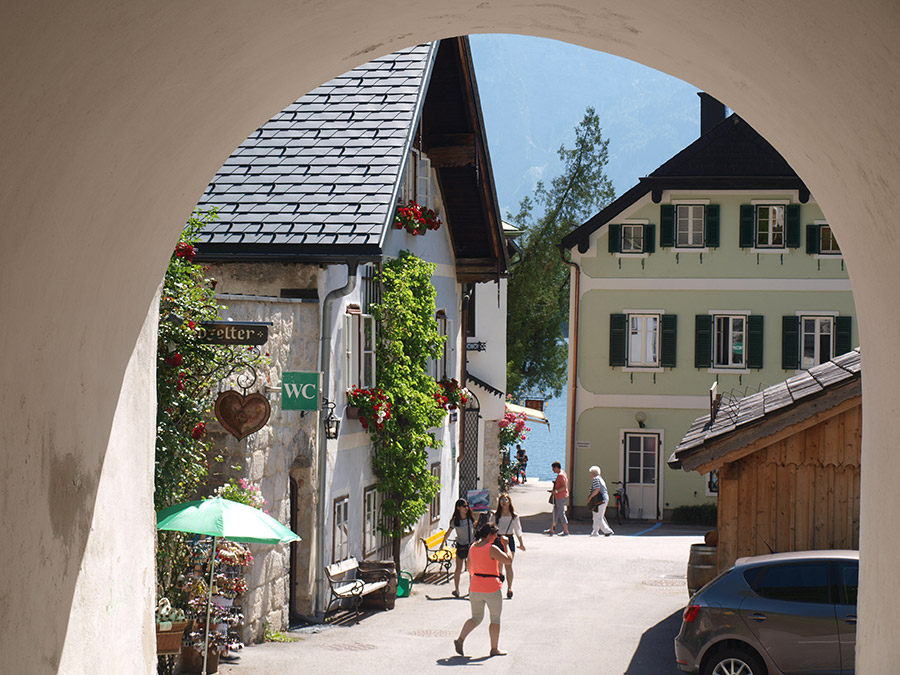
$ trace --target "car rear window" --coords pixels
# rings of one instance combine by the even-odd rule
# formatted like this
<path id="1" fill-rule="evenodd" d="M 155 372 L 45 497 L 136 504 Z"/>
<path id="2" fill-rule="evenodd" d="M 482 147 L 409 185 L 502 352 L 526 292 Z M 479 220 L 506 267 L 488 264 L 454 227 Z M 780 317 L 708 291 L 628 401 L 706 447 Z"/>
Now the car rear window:
<path id="1" fill-rule="evenodd" d="M 745 579 L 754 592 L 765 598 L 782 601 L 814 603 L 830 603 L 829 566 L 827 562 L 801 562 L 803 563 L 775 564 L 751 569 L 744 572 Z"/>

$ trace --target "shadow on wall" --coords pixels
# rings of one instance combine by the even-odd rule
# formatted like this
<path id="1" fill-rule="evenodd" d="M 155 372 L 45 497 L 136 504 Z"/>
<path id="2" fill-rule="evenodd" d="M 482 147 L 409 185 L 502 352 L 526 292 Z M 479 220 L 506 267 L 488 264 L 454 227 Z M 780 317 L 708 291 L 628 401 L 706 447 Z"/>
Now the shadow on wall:
<path id="1" fill-rule="evenodd" d="M 674 639 L 680 630 L 683 611 L 679 610 L 647 630 L 643 633 L 633 656 L 624 675 L 676 675 L 680 672 L 675 665 L 674 648 Z"/>

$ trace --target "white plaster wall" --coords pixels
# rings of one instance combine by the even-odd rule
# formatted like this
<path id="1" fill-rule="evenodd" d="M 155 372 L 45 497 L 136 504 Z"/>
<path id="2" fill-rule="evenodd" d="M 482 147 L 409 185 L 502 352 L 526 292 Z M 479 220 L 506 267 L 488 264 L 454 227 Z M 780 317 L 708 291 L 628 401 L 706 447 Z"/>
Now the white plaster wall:
<path id="1" fill-rule="evenodd" d="M 809 186 L 841 241 L 856 297 L 862 347 L 873 369 L 865 372 L 861 526 L 862 556 L 858 673 L 890 673 L 900 658 L 900 645 L 891 632 L 895 610 L 886 589 L 896 587 L 900 540 L 880 532 L 880 522 L 900 510 L 900 461 L 892 422 L 900 411 L 895 393 L 900 367 L 896 346 L 900 314 L 891 311 L 900 282 L 896 217 L 900 191 L 900 140 L 895 130 L 900 94 L 900 5 L 882 0 L 841 3 L 770 0 L 712 3 L 697 0 L 568 0 L 551 4 L 462 0 L 450 6 L 440 0 L 320 3 L 304 0 L 265 8 L 236 0 L 169 3 L 36 1 L 3 5 L 0 17 L 0 63 L 4 63 L 0 109 L 0 186 L 0 354 L 0 449 L 0 522 L 8 543 L 0 553 L 0 609 L 19 620 L 0 634 L 0 660 L 9 672 L 58 672 L 68 633 L 92 616 L 104 627 L 92 645 L 67 655 L 67 672 L 92 672 L 101 650 L 107 663 L 131 663 L 137 645 L 152 642 L 152 622 L 126 628 L 107 612 L 102 595 L 74 593 L 79 569 L 93 570 L 101 554 L 88 547 L 89 530 L 128 524 L 127 551 L 141 550 L 147 538 L 140 515 L 126 521 L 97 509 L 100 478 L 131 481 L 138 503 L 148 488 L 149 475 L 104 462 L 109 453 L 152 454 L 151 440 L 136 443 L 131 430 L 153 426 L 151 381 L 124 377 L 177 234 L 210 177 L 246 135 L 303 92 L 369 59 L 417 41 L 473 32 L 516 32 L 564 40 L 627 57 L 685 79 L 729 105 L 775 145 Z M 152 595 L 152 559 L 124 553 L 110 564 L 143 598 Z M 130 426 L 112 426 L 120 401 Z"/>
<path id="2" fill-rule="evenodd" d="M 475 288 L 476 304 L 475 336 L 467 339 L 471 342 L 482 341 L 486 343 L 486 350 L 482 352 L 472 351 L 468 353 L 468 372 L 501 391 L 506 391 L 507 301 L 507 279 L 503 278 L 499 282 L 499 296 L 497 282 L 478 283 Z M 505 399 L 478 388 L 478 396 L 482 416 L 487 419 L 500 420 L 505 414 Z"/>

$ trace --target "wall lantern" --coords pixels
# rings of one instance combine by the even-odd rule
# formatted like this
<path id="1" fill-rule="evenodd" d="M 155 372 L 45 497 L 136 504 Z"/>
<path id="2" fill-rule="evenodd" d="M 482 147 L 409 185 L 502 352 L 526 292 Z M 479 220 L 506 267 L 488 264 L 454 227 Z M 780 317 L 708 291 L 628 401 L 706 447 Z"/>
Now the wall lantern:
<path id="1" fill-rule="evenodd" d="M 642 411 L 638 411 L 635 415 L 635 419 L 641 429 L 645 428 L 645 424 L 647 419 L 646 413 Z"/>
<path id="2" fill-rule="evenodd" d="M 323 422 L 326 440 L 327 439 L 333 440 L 339 437 L 340 419 L 335 416 L 334 411 L 335 404 L 324 400 L 323 403 L 323 407 L 327 409 L 328 413 Z"/>

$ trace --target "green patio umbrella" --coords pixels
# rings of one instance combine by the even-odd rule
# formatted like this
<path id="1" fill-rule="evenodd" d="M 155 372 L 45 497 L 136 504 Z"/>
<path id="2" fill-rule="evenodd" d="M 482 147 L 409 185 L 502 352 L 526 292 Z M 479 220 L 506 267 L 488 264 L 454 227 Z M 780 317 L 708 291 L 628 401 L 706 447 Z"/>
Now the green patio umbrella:
<path id="1" fill-rule="evenodd" d="M 175 505 L 161 510 L 157 514 L 157 529 L 209 535 L 213 537 L 209 580 L 205 639 L 204 644 L 202 673 L 207 671 L 207 659 L 212 590 L 214 576 L 215 556 L 218 537 L 244 543 L 278 544 L 302 540 L 298 535 L 259 509 L 219 497 Z"/>

